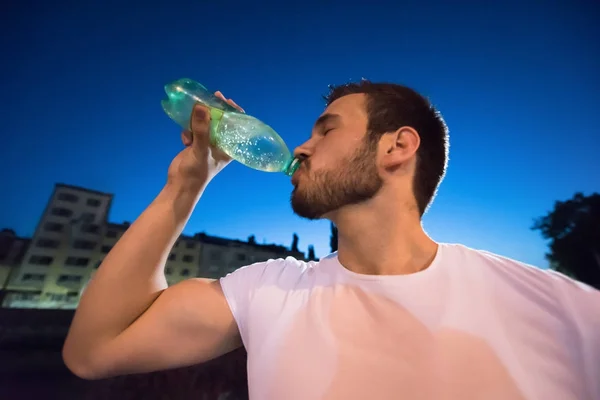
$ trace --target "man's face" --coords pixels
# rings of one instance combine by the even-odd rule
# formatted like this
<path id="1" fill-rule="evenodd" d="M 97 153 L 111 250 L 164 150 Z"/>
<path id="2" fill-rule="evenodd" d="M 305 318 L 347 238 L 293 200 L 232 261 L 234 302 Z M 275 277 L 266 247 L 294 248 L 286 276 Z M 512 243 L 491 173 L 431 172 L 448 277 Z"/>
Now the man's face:
<path id="1" fill-rule="evenodd" d="M 291 198 L 292 208 L 297 215 L 309 219 L 318 219 L 347 205 L 362 203 L 376 195 L 383 183 L 377 169 L 376 160 L 377 145 L 371 145 L 367 139 L 367 127 L 368 119 L 365 103 L 365 96 L 361 94 L 353 94 L 342 97 L 330 104 L 316 122 L 310 139 L 296 149 L 295 155 L 303 154 L 307 157 L 292 178 L 294 188 Z"/>

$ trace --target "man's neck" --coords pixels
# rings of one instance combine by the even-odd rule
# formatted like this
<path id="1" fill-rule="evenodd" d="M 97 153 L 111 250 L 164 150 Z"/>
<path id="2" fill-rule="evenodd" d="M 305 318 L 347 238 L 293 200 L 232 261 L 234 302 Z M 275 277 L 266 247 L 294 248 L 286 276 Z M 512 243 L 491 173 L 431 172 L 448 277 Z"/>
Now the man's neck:
<path id="1" fill-rule="evenodd" d="M 397 203 L 390 206 L 369 204 L 365 205 L 351 206 L 337 212 L 334 219 L 338 232 L 338 259 L 345 268 L 357 273 L 375 275 L 402 275 L 414 273 L 426 269 L 432 262 L 437 252 L 438 245 L 423 231 L 418 211 L 410 207 L 402 207 Z"/>

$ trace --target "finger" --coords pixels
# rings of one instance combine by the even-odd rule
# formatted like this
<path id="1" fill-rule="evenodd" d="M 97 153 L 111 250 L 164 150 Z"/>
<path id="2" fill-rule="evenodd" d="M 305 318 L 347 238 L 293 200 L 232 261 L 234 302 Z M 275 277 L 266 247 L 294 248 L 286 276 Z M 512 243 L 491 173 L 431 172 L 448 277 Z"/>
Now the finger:
<path id="1" fill-rule="evenodd" d="M 244 109 L 242 108 L 236 103 L 231 99 L 228 99 L 227 102 L 229 104 L 235 108 L 239 111 L 243 113 L 245 113 Z"/>
<path id="2" fill-rule="evenodd" d="M 201 104 L 196 104 L 193 110 L 190 123 L 190 130 L 195 133 L 199 132 L 208 131 L 208 126 L 210 122 L 210 114 L 209 109 L 205 106 Z"/>
<path id="3" fill-rule="evenodd" d="M 243 113 L 245 113 L 244 109 L 242 108 L 236 103 L 231 99 L 228 99 L 219 91 L 214 92 L 215 96 L 232 106 L 239 111 Z"/>
<path id="4" fill-rule="evenodd" d="M 188 147 L 189 146 L 193 143 L 193 133 L 187 130 L 183 130 L 181 134 L 181 138 L 184 145 L 184 146 Z"/>
<path id="5" fill-rule="evenodd" d="M 215 96 L 224 101 L 227 101 L 223 94 L 221 93 L 223 92 L 217 91 L 213 94 L 215 94 Z"/>
<path id="6" fill-rule="evenodd" d="M 204 144 L 208 142 L 210 123 L 211 119 L 209 109 L 205 106 L 201 104 L 197 104 L 194 108 L 191 119 L 190 125 L 191 131 L 193 135 L 193 142 L 197 142 L 200 144 Z"/>

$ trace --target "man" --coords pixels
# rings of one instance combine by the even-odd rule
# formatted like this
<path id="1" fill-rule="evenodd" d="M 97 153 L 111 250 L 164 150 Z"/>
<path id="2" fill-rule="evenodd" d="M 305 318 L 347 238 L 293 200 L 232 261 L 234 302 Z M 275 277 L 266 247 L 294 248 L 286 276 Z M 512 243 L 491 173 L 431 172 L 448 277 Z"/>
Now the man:
<path id="1" fill-rule="evenodd" d="M 183 132 L 184 150 L 172 161 L 165 186 L 107 256 L 82 298 L 64 347 L 64 361 L 75 374 L 88 379 L 159 370 L 200 363 L 244 345 L 248 353 L 249 392 L 252 399 L 600 399 L 600 293 L 559 274 L 536 269 L 511 260 L 458 245 L 437 244 L 422 230 L 421 219 L 445 172 L 447 160 L 447 129 L 441 117 L 423 96 L 404 86 L 363 82 L 333 88 L 325 112 L 318 118 L 309 140 L 294 151 L 304 161 L 293 177 L 292 207 L 297 214 L 308 219 L 328 218 L 339 230 L 339 251 L 318 262 L 307 263 L 291 259 L 267 261 L 244 267 L 211 284 L 192 279 L 167 288 L 163 270 L 168 254 L 209 182 L 231 160 L 208 143 L 208 110 L 198 105 L 192 118 L 192 132 Z"/>

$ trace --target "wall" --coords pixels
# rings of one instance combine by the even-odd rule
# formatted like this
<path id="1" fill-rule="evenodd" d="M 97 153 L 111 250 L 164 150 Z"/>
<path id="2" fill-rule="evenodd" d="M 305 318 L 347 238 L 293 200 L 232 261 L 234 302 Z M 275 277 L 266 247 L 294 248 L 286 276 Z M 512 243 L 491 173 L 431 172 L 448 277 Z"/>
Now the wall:
<path id="1" fill-rule="evenodd" d="M 96 381 L 85 381 L 74 376 L 65 367 L 60 354 L 63 342 L 74 312 L 67 310 L 0 309 L 0 384 L 3 399 L 30 399 L 40 397 L 50 399 L 146 399 L 222 399 L 225 393 L 229 393 L 228 400 L 239 399 L 247 399 L 246 354 L 243 348 L 201 365 L 167 371 L 119 377 Z"/>

